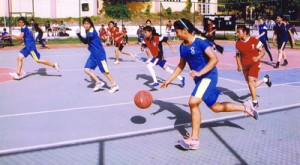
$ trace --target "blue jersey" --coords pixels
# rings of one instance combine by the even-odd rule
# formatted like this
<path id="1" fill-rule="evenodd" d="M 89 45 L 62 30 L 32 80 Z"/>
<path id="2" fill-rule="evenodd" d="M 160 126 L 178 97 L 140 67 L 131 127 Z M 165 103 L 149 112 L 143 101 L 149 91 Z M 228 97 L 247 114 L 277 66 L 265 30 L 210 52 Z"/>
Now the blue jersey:
<path id="1" fill-rule="evenodd" d="M 286 42 L 288 41 L 288 32 L 289 28 L 288 30 L 289 27 L 285 25 L 287 24 L 284 23 L 281 23 L 279 26 L 278 22 L 274 27 L 275 34 L 277 35 L 277 41 Z"/>
<path id="2" fill-rule="evenodd" d="M 30 31 L 28 27 L 26 25 L 22 27 L 21 28 L 21 32 L 25 33 L 24 34 L 24 38 L 23 36 L 25 47 L 31 49 L 32 49 L 36 47 L 35 41 L 33 36 L 32 31 Z"/>
<path id="3" fill-rule="evenodd" d="M 261 41 L 267 41 L 268 40 L 267 33 L 267 27 L 265 23 L 261 25 L 259 25 L 259 34 L 262 34 L 264 32 L 266 33 L 258 39 Z"/>
<path id="4" fill-rule="evenodd" d="M 90 39 L 90 42 L 88 43 L 90 52 L 91 52 L 91 56 L 96 59 L 102 60 L 106 60 L 106 54 L 104 48 L 103 48 L 101 43 L 100 38 L 97 32 L 94 28 L 90 28 L 89 32 L 87 32 L 86 37 Z"/>
<path id="5" fill-rule="evenodd" d="M 183 44 L 180 45 L 180 54 L 181 58 L 184 58 L 188 64 L 191 70 L 199 71 L 203 69 L 207 64 L 209 60 L 209 57 L 205 54 L 205 50 L 209 47 L 212 46 L 212 43 L 206 39 L 202 37 L 195 37 L 195 39 L 193 43 L 191 45 L 187 46 L 186 46 Z M 195 77 L 195 81 L 197 82 L 198 80 L 203 78 L 206 77 L 211 77 L 209 78 L 217 77 L 217 69 L 215 66 L 214 68 L 204 75 L 200 77 Z"/>

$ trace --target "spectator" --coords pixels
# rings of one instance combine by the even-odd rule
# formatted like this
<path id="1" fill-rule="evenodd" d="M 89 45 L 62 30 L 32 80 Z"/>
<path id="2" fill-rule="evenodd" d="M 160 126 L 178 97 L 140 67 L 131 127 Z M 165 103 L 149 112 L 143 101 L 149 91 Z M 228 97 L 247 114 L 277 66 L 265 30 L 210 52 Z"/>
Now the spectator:
<path id="1" fill-rule="evenodd" d="M 48 37 L 50 37 L 49 33 L 52 32 L 51 26 L 50 25 L 50 21 L 47 21 L 45 24 L 45 29 Z M 53 37 L 53 32 L 52 35 Z"/>
<path id="2" fill-rule="evenodd" d="M 106 28 L 105 29 L 104 24 L 102 24 L 100 29 L 99 30 L 99 34 L 100 38 L 103 43 L 107 43 L 109 40 L 109 35 Z"/>
<path id="3" fill-rule="evenodd" d="M 6 32 L 6 28 L 3 28 L 3 31 L 1 35 L 1 43 L 3 48 L 5 44 L 5 41 L 8 41 L 10 47 L 11 45 L 12 47 L 12 40 L 10 36 L 9 37 L 7 30 Z"/>
<path id="4" fill-rule="evenodd" d="M 62 21 L 60 21 L 60 26 L 59 24 L 60 30 L 60 32 L 66 33 L 66 24 Z"/>
<path id="5" fill-rule="evenodd" d="M 56 21 L 55 21 L 53 25 L 52 26 L 52 36 L 57 36 L 60 28 Z"/>
<path id="6" fill-rule="evenodd" d="M 123 33 L 123 37 L 127 46 L 128 43 L 128 39 L 127 30 L 124 24 L 122 24 L 122 28 L 121 32 Z"/>
<path id="7" fill-rule="evenodd" d="M 170 38 L 171 30 L 172 32 L 172 24 L 170 19 L 166 25 L 166 33 L 168 38 Z"/>
<path id="8" fill-rule="evenodd" d="M 137 36 L 138 40 L 138 44 L 142 44 L 142 42 L 144 39 L 145 35 L 143 30 L 143 26 L 141 25 L 139 25 L 139 27 L 137 31 L 137 34 L 138 38 Z"/>

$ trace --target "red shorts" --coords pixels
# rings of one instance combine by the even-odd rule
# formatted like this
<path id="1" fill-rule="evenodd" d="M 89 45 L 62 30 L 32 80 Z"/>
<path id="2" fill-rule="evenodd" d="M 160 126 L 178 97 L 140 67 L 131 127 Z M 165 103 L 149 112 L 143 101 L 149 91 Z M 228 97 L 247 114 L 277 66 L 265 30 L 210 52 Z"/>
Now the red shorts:
<path id="1" fill-rule="evenodd" d="M 245 78 L 248 82 L 248 77 L 250 76 L 256 78 L 258 78 L 258 74 L 260 69 L 260 63 L 258 62 L 250 64 L 249 65 L 243 66 L 243 73 L 245 77 Z"/>

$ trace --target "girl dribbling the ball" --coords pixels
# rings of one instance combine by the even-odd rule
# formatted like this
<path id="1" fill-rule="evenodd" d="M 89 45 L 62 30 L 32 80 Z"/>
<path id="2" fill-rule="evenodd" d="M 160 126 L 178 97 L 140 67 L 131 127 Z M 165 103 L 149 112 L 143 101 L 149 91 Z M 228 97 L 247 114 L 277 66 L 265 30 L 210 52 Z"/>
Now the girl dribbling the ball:
<path id="1" fill-rule="evenodd" d="M 238 104 L 227 102 L 218 102 L 217 99 L 221 92 L 217 89 L 218 73 L 216 66 L 218 62 L 217 56 L 213 50 L 212 45 L 207 39 L 193 35 L 201 32 L 188 20 L 183 18 L 174 22 L 174 27 L 178 38 L 184 42 L 180 46 L 180 61 L 178 65 L 169 79 L 162 84 L 161 88 L 166 88 L 182 71 L 185 67 L 187 62 L 191 70 L 189 74 L 193 78 L 196 85 L 189 99 L 189 104 L 192 120 L 192 133 L 184 139 L 179 141 L 179 145 L 183 148 L 189 150 L 193 150 L 198 149 L 199 145 L 199 137 L 201 121 L 202 117 L 201 112 L 199 106 L 203 101 L 213 112 L 230 112 L 239 111 L 251 116 L 256 119 L 258 118 L 258 114 L 252 105 L 251 101 L 247 101 L 243 104 Z"/>

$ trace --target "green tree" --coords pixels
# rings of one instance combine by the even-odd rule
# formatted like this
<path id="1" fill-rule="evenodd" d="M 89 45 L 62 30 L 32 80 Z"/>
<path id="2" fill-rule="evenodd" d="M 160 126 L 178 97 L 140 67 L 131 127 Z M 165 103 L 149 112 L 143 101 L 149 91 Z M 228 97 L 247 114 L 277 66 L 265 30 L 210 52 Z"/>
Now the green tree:
<path id="1" fill-rule="evenodd" d="M 125 4 L 118 3 L 114 4 L 108 4 L 105 9 L 105 13 L 106 15 L 115 19 L 123 19 L 121 18 L 130 19 L 131 17 L 131 13 L 128 9 L 128 6 Z"/>

